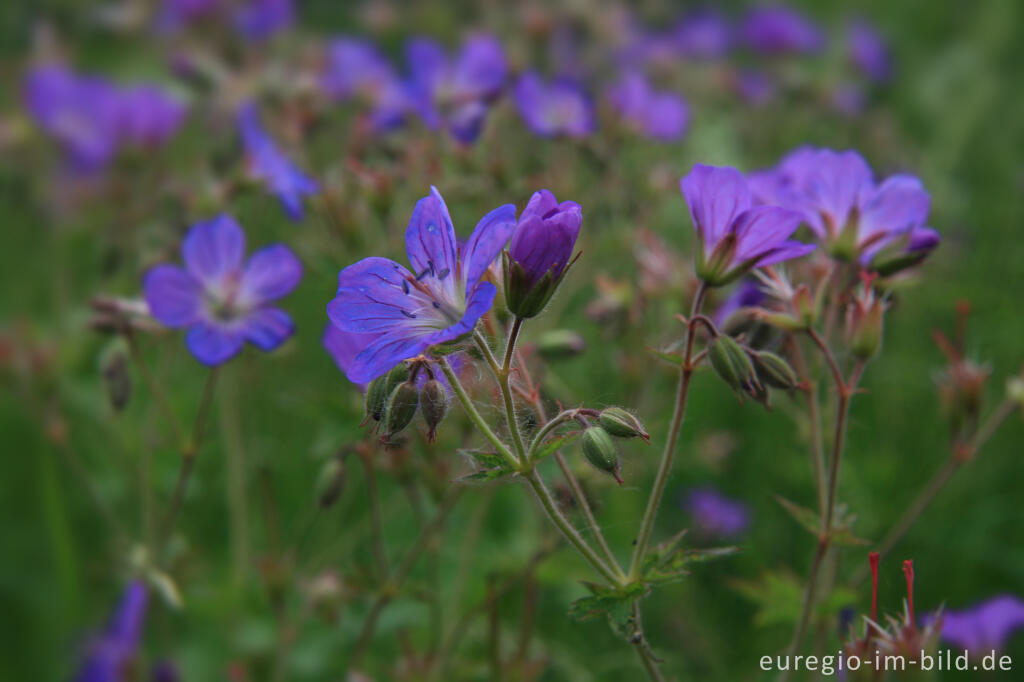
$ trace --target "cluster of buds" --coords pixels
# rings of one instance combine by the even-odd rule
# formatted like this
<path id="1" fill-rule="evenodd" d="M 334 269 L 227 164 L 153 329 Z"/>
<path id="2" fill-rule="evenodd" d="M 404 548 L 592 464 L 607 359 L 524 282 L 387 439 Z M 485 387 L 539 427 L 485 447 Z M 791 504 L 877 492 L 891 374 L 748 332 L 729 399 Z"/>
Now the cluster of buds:
<path id="1" fill-rule="evenodd" d="M 879 297 L 873 286 L 873 281 L 877 275 L 863 271 L 861 275 L 861 285 L 856 292 L 847 310 L 847 323 L 848 347 L 853 355 L 862 360 L 871 359 L 878 351 L 882 344 L 885 311 L 888 306 L 886 301 Z"/>
<path id="2" fill-rule="evenodd" d="M 923 627 L 918 627 L 914 605 L 914 565 L 912 560 L 904 560 L 903 565 L 907 594 L 902 613 L 899 618 L 887 616 L 887 625 L 880 624 L 878 616 L 878 584 L 879 554 L 873 551 L 869 555 L 872 579 L 872 596 L 870 617 L 866 619 L 866 628 L 863 636 L 852 634 L 844 649 L 849 680 L 881 680 L 889 668 L 884 663 L 886 657 L 905 662 L 896 672 L 916 669 L 919 658 L 935 651 L 942 628 L 943 619 L 941 612 L 931 617 Z M 853 658 L 862 663 L 855 667 L 848 665 Z"/>
<path id="3" fill-rule="evenodd" d="M 636 416 L 624 409 L 617 407 L 609 407 L 598 414 L 596 424 L 588 424 L 582 435 L 582 450 L 588 462 L 600 471 L 610 474 L 621 486 L 622 482 L 618 448 L 614 439 L 627 439 L 639 438 L 649 443 L 649 435 L 643 425 Z"/>
<path id="4" fill-rule="evenodd" d="M 417 413 L 421 413 L 428 428 L 427 437 L 430 442 L 435 441 L 437 428 L 443 420 L 449 407 L 449 398 L 447 390 L 436 378 L 427 361 L 422 359 L 415 359 L 397 365 L 385 375 L 373 380 L 366 389 L 364 424 L 372 420 L 382 426 L 384 440 L 389 441 L 408 427 Z"/>
<path id="5" fill-rule="evenodd" d="M 742 344 L 729 335 L 719 333 L 713 337 L 708 346 L 708 357 L 715 372 L 740 396 L 744 394 L 769 408 L 771 407 L 769 387 L 788 390 L 798 387 L 800 383 L 799 378 L 788 362 L 778 355 L 769 351 L 754 349 Z"/>

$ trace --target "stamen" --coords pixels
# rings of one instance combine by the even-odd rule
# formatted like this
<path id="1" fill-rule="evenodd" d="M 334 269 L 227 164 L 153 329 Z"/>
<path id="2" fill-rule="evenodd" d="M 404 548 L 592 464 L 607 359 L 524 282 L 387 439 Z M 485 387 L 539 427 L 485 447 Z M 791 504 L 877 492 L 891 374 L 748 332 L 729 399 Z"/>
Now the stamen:
<path id="1" fill-rule="evenodd" d="M 441 304 L 440 303 L 436 301 L 432 301 L 432 304 L 435 309 L 439 309 L 441 308 Z"/>
<path id="2" fill-rule="evenodd" d="M 913 592 L 914 586 L 914 568 L 912 559 L 908 559 L 903 561 L 903 571 L 906 577 L 907 591 L 907 608 L 910 627 L 914 627 L 916 622 L 914 610 Z"/>
<path id="3" fill-rule="evenodd" d="M 413 313 L 407 311 L 403 309 L 401 309 L 402 314 L 406 316 L 407 318 L 412 319 L 416 319 L 417 316 Z"/>
<path id="4" fill-rule="evenodd" d="M 450 268 L 446 268 L 437 273 L 436 277 L 440 280 L 444 280 L 450 273 Z"/>
<path id="5" fill-rule="evenodd" d="M 402 279 L 402 287 L 403 291 L 407 296 L 410 292 L 409 284 L 406 279 Z"/>
<path id="6" fill-rule="evenodd" d="M 432 260 L 427 261 L 431 275 L 436 277 L 435 268 L 435 266 Z"/>
<path id="7" fill-rule="evenodd" d="M 421 281 L 431 272 L 431 268 L 427 267 L 429 268 L 424 269 L 421 273 L 417 274 L 415 278 L 417 282 Z"/>
<path id="8" fill-rule="evenodd" d="M 871 613 L 870 617 L 872 621 L 877 623 L 878 578 L 879 560 L 880 556 L 878 552 L 869 552 L 869 560 L 872 577 L 872 588 Z"/>

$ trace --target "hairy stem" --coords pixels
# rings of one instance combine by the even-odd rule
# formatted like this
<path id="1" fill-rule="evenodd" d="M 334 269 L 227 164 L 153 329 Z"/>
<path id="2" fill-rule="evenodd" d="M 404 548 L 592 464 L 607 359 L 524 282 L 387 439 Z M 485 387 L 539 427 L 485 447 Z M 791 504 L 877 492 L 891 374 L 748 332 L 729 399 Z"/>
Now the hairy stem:
<path id="1" fill-rule="evenodd" d="M 677 388 L 675 405 L 664 449 L 656 476 L 640 526 L 629 569 L 629 577 L 636 578 L 643 558 L 646 553 L 652 530 L 674 460 L 675 452 L 685 412 L 690 383 L 694 369 L 692 362 L 693 350 L 697 327 L 691 322 L 687 328 L 686 345 Z M 700 313 L 707 290 L 706 285 L 702 283 L 694 298 L 690 318 L 692 319 Z"/>

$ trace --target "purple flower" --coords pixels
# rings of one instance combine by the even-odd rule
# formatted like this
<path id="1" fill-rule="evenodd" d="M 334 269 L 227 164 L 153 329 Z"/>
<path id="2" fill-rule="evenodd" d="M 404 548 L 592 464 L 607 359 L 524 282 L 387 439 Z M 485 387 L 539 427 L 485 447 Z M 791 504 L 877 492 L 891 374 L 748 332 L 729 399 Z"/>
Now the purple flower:
<path id="1" fill-rule="evenodd" d="M 499 93 L 505 81 L 507 66 L 501 46 L 495 38 L 484 35 L 467 38 L 458 54 L 450 59 L 441 46 L 431 40 L 420 38 L 411 40 L 405 49 L 411 75 L 410 89 L 413 105 L 426 125 L 432 129 L 446 128 L 459 141 L 466 144 L 472 143 L 480 134 L 489 104 Z"/>
<path id="2" fill-rule="evenodd" d="M 136 580 L 130 583 L 125 590 L 119 605 L 106 629 L 94 637 L 87 647 L 85 659 L 75 678 L 76 682 L 117 682 L 126 679 L 124 675 L 137 650 L 141 636 L 148 598 L 146 587 L 141 581 Z"/>
<path id="3" fill-rule="evenodd" d="M 824 47 L 824 37 L 820 29 L 806 17 L 794 9 L 780 6 L 764 6 L 750 10 L 739 28 L 740 37 L 747 46 L 758 52 L 770 54 L 779 53 L 816 53 Z"/>
<path id="4" fill-rule="evenodd" d="M 343 331 L 336 326 L 329 320 L 325 325 L 322 337 L 322 344 L 340 371 L 347 376 L 352 365 L 359 352 L 373 341 L 374 335 L 355 334 Z M 446 357 L 453 370 L 458 373 L 463 365 L 464 357 L 463 353 L 453 353 Z M 419 372 L 416 378 L 416 383 L 421 389 L 428 379 L 427 372 Z M 451 392 L 447 379 L 443 374 L 435 373 L 435 377 Z M 361 391 L 365 391 L 367 383 L 358 383 L 357 385 Z"/>
<path id="5" fill-rule="evenodd" d="M 698 530 L 704 534 L 722 537 L 732 537 L 742 534 L 749 525 L 749 511 L 746 504 L 723 496 L 713 488 L 706 487 L 693 489 L 688 495 L 686 506 Z"/>
<path id="6" fill-rule="evenodd" d="M 53 64 L 34 68 L 27 75 L 24 86 L 24 94 L 27 110 L 38 126 L 61 146 L 73 164 L 84 170 L 97 170 L 107 165 L 117 152 L 119 144 L 118 123 L 121 102 L 117 88 L 111 82 L 97 77 L 81 76 L 60 65 Z"/>
<path id="7" fill-rule="evenodd" d="M 881 81 L 885 80 L 890 76 L 891 66 L 888 50 L 882 37 L 872 25 L 864 20 L 854 20 L 847 26 L 847 37 L 849 57 L 854 66 L 872 80 Z"/>
<path id="8" fill-rule="evenodd" d="M 990 652 L 1004 650 L 1007 641 L 1014 632 L 1024 626 L 1024 601 L 1012 595 L 1000 595 L 971 608 L 958 611 L 944 611 L 941 636 L 948 642 L 964 648 L 977 655 Z"/>
<path id="9" fill-rule="evenodd" d="M 302 196 L 313 195 L 319 191 L 318 183 L 298 169 L 279 149 L 274 141 L 260 126 L 258 113 L 254 103 L 250 102 L 243 105 L 238 114 L 238 125 L 253 177 L 266 185 L 268 190 L 277 195 L 287 215 L 293 220 L 301 220 L 303 216 Z"/>
<path id="10" fill-rule="evenodd" d="M 723 327 L 734 313 L 745 308 L 757 307 L 767 298 L 755 280 L 748 279 L 741 282 L 731 294 L 721 303 L 712 316 L 713 323 L 718 327 Z"/>
<path id="11" fill-rule="evenodd" d="M 575 81 L 565 78 L 558 78 L 546 83 L 536 72 L 524 73 L 514 87 L 513 96 L 521 116 L 531 131 L 538 135 L 549 137 L 561 135 L 574 138 L 582 138 L 592 133 L 596 129 L 592 102 L 580 85 Z"/>
<path id="12" fill-rule="evenodd" d="M 865 104 L 865 94 L 862 88 L 858 84 L 838 82 L 833 86 L 830 95 L 830 102 L 833 108 L 839 113 L 848 116 L 855 116 L 859 114 L 864 110 Z"/>
<path id="13" fill-rule="evenodd" d="M 239 352 L 246 341 L 265 351 L 274 350 L 294 332 L 294 325 L 288 313 L 269 304 L 291 292 L 301 279 L 302 267 L 292 251 L 282 244 L 275 244 L 256 250 L 245 262 L 245 234 L 236 221 L 227 214 L 196 224 L 186 236 L 181 247 L 185 268 L 169 264 L 158 265 L 145 274 L 144 295 L 154 319 L 171 328 L 187 328 L 186 343 L 192 354 L 204 364 L 212 366 L 225 362 Z"/>
<path id="14" fill-rule="evenodd" d="M 497 288 L 482 277 L 509 239 L 516 225 L 514 205 L 504 205 L 488 213 L 478 224 L 464 247 L 458 249 L 454 230 L 446 205 L 436 188 L 432 187 L 430 195 L 419 200 L 414 208 L 406 234 L 407 253 L 412 271 L 386 258 L 368 257 L 339 272 L 337 296 L 327 306 L 328 317 L 338 328 L 346 333 L 364 335 L 363 346 L 346 370 L 348 378 L 356 384 L 368 383 L 404 360 L 419 355 L 432 346 L 452 342 L 471 333 L 480 317 L 491 308 Z"/>
<path id="15" fill-rule="evenodd" d="M 724 56 L 731 48 L 733 40 L 733 31 L 727 20 L 719 13 L 713 10 L 701 10 L 685 16 L 676 27 L 673 33 L 674 41 L 679 54 L 685 57 L 708 59 Z"/>
<path id="16" fill-rule="evenodd" d="M 688 124 L 689 110 L 685 100 L 680 96 L 673 93 L 655 91 L 644 75 L 636 71 L 630 71 L 622 75 L 618 82 L 608 89 L 607 99 L 629 125 L 640 132 L 654 139 L 669 141 L 679 139 L 685 131 Z"/>
<path id="17" fill-rule="evenodd" d="M 553 295 L 572 260 L 574 248 L 582 222 L 581 206 L 571 201 L 559 202 L 549 190 L 541 190 L 534 193 L 521 215 L 509 246 L 509 253 L 505 276 L 506 301 L 510 312 L 522 318 L 533 317 L 540 313 Z"/>
<path id="18" fill-rule="evenodd" d="M 365 100 L 371 109 L 371 122 L 374 129 L 381 132 L 391 130 L 402 123 L 410 106 L 407 90 L 390 63 L 371 42 L 358 38 L 345 37 L 334 40 L 328 47 L 326 71 L 322 79 L 323 86 L 329 95 L 340 101 L 356 97 Z"/>
<path id="19" fill-rule="evenodd" d="M 165 143 L 181 126 L 185 118 L 186 108 L 183 102 L 161 89 L 151 85 L 138 85 L 123 90 L 119 99 L 119 119 L 120 133 L 129 142 L 144 147 L 153 147 Z"/>
<path id="20" fill-rule="evenodd" d="M 766 200 L 801 211 L 808 225 L 828 246 L 830 253 L 838 258 L 857 258 L 865 265 L 884 248 L 908 249 L 912 242 L 918 251 L 932 249 L 937 243 L 937 233 L 924 226 L 930 207 L 930 198 L 919 179 L 907 174 L 892 175 L 879 184 L 875 183 L 871 170 L 860 154 L 852 150 L 840 152 L 805 147 L 790 153 L 772 172 L 760 175 L 754 187 Z"/>
<path id="21" fill-rule="evenodd" d="M 734 75 L 732 84 L 739 96 L 748 102 L 756 106 L 762 106 L 769 102 L 775 94 L 776 89 L 775 85 L 769 77 L 762 73 L 748 69 L 740 71 Z"/>
<path id="22" fill-rule="evenodd" d="M 245 37 L 254 40 L 262 40 L 290 26 L 294 20 L 294 9 L 291 0 L 245 0 L 235 11 L 233 19 L 236 30 Z"/>
<path id="23" fill-rule="evenodd" d="M 698 164 L 681 181 L 681 190 L 688 205 L 698 240 L 697 275 L 710 286 L 720 286 L 734 280 L 751 268 L 761 267 L 805 255 L 813 250 L 815 246 L 787 240 L 800 224 L 801 216 L 799 212 L 776 206 L 752 206 L 751 194 L 745 177 L 735 169 L 714 167 Z"/>

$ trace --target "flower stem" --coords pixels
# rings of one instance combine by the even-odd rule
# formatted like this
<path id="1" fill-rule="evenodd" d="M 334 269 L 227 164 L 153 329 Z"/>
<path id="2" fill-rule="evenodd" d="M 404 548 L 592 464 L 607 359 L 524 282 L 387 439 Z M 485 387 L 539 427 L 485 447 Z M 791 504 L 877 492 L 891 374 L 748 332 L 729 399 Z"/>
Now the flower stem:
<path id="1" fill-rule="evenodd" d="M 852 372 L 849 381 L 845 380 L 832 351 L 818 333 L 812 328 L 807 333 L 821 351 L 832 373 L 838 395 L 837 414 L 832 445 L 825 510 L 821 517 L 821 524 L 818 542 L 809 572 L 801 608 L 801 612 L 789 650 L 789 656 L 795 656 L 801 647 L 816 600 L 819 573 L 830 544 L 836 503 L 839 475 L 848 423 L 849 406 L 864 369 L 864 361 L 859 361 Z M 780 679 L 788 679 L 789 671 L 783 673 Z"/>
<path id="2" fill-rule="evenodd" d="M 205 426 L 211 405 L 219 370 L 215 366 L 208 373 L 199 407 L 197 411 L 190 438 L 183 446 L 181 454 L 181 464 L 173 495 L 167 512 L 161 525 L 160 542 L 157 549 L 163 549 L 174 527 L 181 506 L 205 430 Z"/>
<path id="3" fill-rule="evenodd" d="M 505 459 L 510 466 L 517 467 L 518 463 L 515 456 L 490 427 L 476 409 L 458 378 L 445 357 L 440 357 L 438 363 L 471 421 L 477 428 Z"/>
<path id="4" fill-rule="evenodd" d="M 686 345 L 677 390 L 675 406 L 664 449 L 645 512 L 641 522 L 629 569 L 629 577 L 636 578 L 643 558 L 646 553 L 652 530 L 674 460 L 674 456 L 685 412 L 690 383 L 694 369 L 692 362 L 693 349 L 697 327 L 691 322 L 687 328 Z M 708 287 L 703 282 L 697 291 L 693 302 L 690 316 L 691 320 L 700 313 Z"/>

